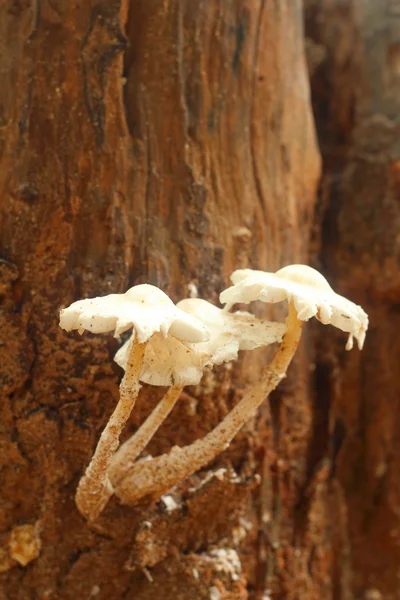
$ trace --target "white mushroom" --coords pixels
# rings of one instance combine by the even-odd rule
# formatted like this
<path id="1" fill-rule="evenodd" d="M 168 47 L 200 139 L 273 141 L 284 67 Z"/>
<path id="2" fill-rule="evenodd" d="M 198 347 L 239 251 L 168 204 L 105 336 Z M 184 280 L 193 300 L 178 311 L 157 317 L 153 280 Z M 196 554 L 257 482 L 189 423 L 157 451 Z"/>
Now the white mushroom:
<path id="1" fill-rule="evenodd" d="M 146 284 L 133 287 L 124 294 L 112 294 L 108 296 L 81 300 L 60 312 L 60 326 L 68 331 L 76 329 L 81 333 L 85 330 L 98 333 L 115 331 L 115 337 L 133 327 L 132 342 L 127 353 L 125 374 L 120 385 L 120 399 L 101 436 L 92 459 L 79 484 L 76 495 L 76 503 L 81 513 L 91 521 L 99 515 L 113 491 L 107 473 L 112 458 L 119 444 L 119 436 L 133 408 L 140 389 L 139 381 L 147 342 L 155 333 L 165 337 L 171 335 L 187 342 L 199 342 L 208 339 L 208 333 L 203 324 L 176 307 L 166 294 L 156 287 Z"/>
<path id="2" fill-rule="evenodd" d="M 260 382 L 251 388 L 242 399 L 217 427 L 203 438 L 184 448 L 174 447 L 171 452 L 144 462 L 140 461 L 134 465 L 125 479 L 125 485 L 116 490 L 117 495 L 122 490 L 121 498 L 123 502 L 131 504 L 148 495 L 157 498 L 178 483 L 214 459 L 217 455 L 228 447 L 232 439 L 263 401 L 285 376 L 288 367 L 299 343 L 304 322 L 315 315 L 322 323 L 330 323 L 350 333 L 348 349 L 351 345 L 353 335 L 357 340 L 360 348 L 362 348 L 369 319 L 362 308 L 335 294 L 323 276 L 313 269 L 303 265 L 293 265 L 280 270 L 275 274 L 247 270 L 235 272 L 232 277 L 234 285 L 220 295 L 221 302 L 228 302 L 228 310 L 234 303 L 248 303 L 254 300 L 273 302 L 288 300 L 287 330 L 282 343 L 271 363 L 263 371 Z"/>
<path id="3" fill-rule="evenodd" d="M 357 340 L 359 348 L 362 349 L 368 324 L 368 316 L 362 308 L 339 294 L 335 293 L 325 278 L 317 270 L 305 265 L 290 265 L 274 273 L 269 273 L 247 269 L 234 271 L 231 278 L 234 285 L 221 293 L 221 302 L 226 303 L 228 308 L 237 303 L 249 303 L 256 300 L 269 303 L 274 303 L 286 300 L 293 301 L 299 320 L 307 321 L 314 316 L 324 324 L 330 324 L 350 334 L 346 347 L 349 351 L 353 346 L 353 336 Z"/>
<path id="4" fill-rule="evenodd" d="M 230 314 L 204 300 L 192 298 L 181 301 L 177 306 L 193 317 L 201 320 L 210 332 L 210 340 L 201 343 L 185 345 L 171 337 L 162 342 L 159 335 L 154 335 L 147 345 L 140 380 L 153 385 L 172 386 L 153 412 L 135 434 L 123 444 L 113 458 L 109 472 L 109 476 L 114 487 L 120 498 L 124 497 L 125 486 L 129 489 L 129 480 L 123 481 L 138 456 L 172 409 L 185 385 L 194 385 L 200 382 L 204 368 L 236 359 L 240 350 L 247 350 L 281 341 L 285 331 L 285 324 L 262 321 L 247 313 L 239 312 Z M 125 369 L 128 341 L 116 354 L 115 361 Z"/>
<path id="5" fill-rule="evenodd" d="M 150 344 L 146 353 L 141 380 L 156 385 L 166 385 L 180 381 L 185 385 L 194 385 L 199 383 L 205 366 L 214 366 L 237 359 L 239 350 L 251 350 L 281 341 L 285 332 L 285 324 L 258 319 L 249 313 L 240 311 L 229 313 L 202 299 L 196 298 L 188 298 L 179 302 L 176 306 L 189 315 L 203 323 L 209 332 L 209 340 L 194 344 L 180 345 L 172 340 L 161 351 L 155 335 L 156 345 Z M 177 357 L 176 365 L 172 364 L 175 356 Z M 173 379 L 172 383 L 167 380 L 169 376 Z M 118 352 L 115 359 L 118 363 Z"/>
<path id="6" fill-rule="evenodd" d="M 201 379 L 204 367 L 208 360 L 208 354 L 196 348 L 208 343 L 194 344 L 185 344 L 172 336 L 164 338 L 159 334 L 154 334 L 148 343 L 146 349 L 139 381 L 156 386 L 171 386 L 175 385 L 183 387 L 187 385 L 197 385 Z M 130 338 L 118 351 L 113 360 L 125 370 L 130 346 L 132 339 Z"/>
<path id="7" fill-rule="evenodd" d="M 147 284 L 142 284 L 133 287 L 123 294 L 111 294 L 106 296 L 89 299 L 79 300 L 60 312 L 60 327 L 67 331 L 78 330 L 80 334 L 85 330 L 95 333 L 114 332 L 115 337 L 119 337 L 123 333 L 133 327 L 133 334 L 140 344 L 145 343 L 154 333 L 159 332 L 165 337 L 170 334 L 183 341 L 190 342 L 200 342 L 208 339 L 208 334 L 203 326 L 197 321 L 179 309 L 165 293 L 157 287 Z"/>
<path id="8" fill-rule="evenodd" d="M 154 334 L 147 345 L 139 379 L 146 383 L 157 386 L 170 386 L 169 389 L 149 416 L 135 434 L 124 443 L 113 456 L 108 471 L 108 475 L 114 489 L 133 465 L 137 457 L 145 447 L 172 410 L 180 396 L 184 386 L 196 384 L 200 381 L 208 356 L 203 352 L 196 350 L 196 344 L 186 345 L 170 335 L 165 339 L 159 334 Z M 125 370 L 132 341 L 130 338 L 118 351 L 113 359 Z"/>
<path id="9" fill-rule="evenodd" d="M 188 343 L 184 344 L 172 336 L 164 340 L 159 334 L 155 334 L 147 345 L 140 377 L 140 381 L 156 386 L 187 385 L 196 385 L 200 382 L 205 366 L 217 365 L 237 359 L 239 350 L 250 350 L 277 342 L 281 342 L 285 331 L 285 325 L 281 323 L 260 320 L 249 313 L 238 311 L 234 313 L 229 313 L 204 300 L 196 298 L 179 301 L 177 307 L 199 320 L 206 326 L 210 336 L 207 341 L 194 344 Z M 114 358 L 115 362 L 125 370 L 131 338 L 119 349 Z"/>
<path id="10" fill-rule="evenodd" d="M 229 313 L 202 299 L 196 298 L 190 298 L 180 301 L 177 305 L 182 310 L 202 321 L 210 332 L 210 340 L 196 345 L 197 349 L 202 350 L 210 356 L 209 364 L 216 365 L 237 359 L 239 350 L 251 350 L 277 342 L 281 341 L 285 331 L 285 324 L 258 319 L 249 313 L 240 311 Z"/>

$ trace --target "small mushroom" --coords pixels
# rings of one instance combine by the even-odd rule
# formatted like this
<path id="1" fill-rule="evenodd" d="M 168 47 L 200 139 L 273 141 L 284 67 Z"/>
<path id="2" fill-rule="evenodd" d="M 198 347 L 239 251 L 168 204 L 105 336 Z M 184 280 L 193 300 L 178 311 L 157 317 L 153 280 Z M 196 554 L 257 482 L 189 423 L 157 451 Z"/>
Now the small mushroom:
<path id="1" fill-rule="evenodd" d="M 196 385 L 200 382 L 205 366 L 217 365 L 237 359 L 239 350 L 250 350 L 281 341 L 285 331 L 285 324 L 258 319 L 249 313 L 240 311 L 229 313 L 202 299 L 196 298 L 191 298 L 180 301 L 177 305 L 178 308 L 202 322 L 209 332 L 209 339 L 203 342 L 184 344 L 172 336 L 165 339 L 158 334 L 153 336 L 146 349 L 140 381 L 156 386 L 187 385 Z M 125 370 L 130 339 L 118 351 L 113 359 Z"/>
<path id="2" fill-rule="evenodd" d="M 79 483 L 76 495 L 76 503 L 81 513 L 90 520 L 96 518 L 104 507 L 113 491 L 107 473 L 112 458 L 119 444 L 119 436 L 133 408 L 140 389 L 139 381 L 147 342 L 156 334 L 165 337 L 172 335 L 185 342 L 199 342 L 208 339 L 208 334 L 203 324 L 176 307 L 166 294 L 154 286 L 144 284 L 133 287 L 123 294 L 112 294 L 107 296 L 77 301 L 60 313 L 60 327 L 68 331 L 77 330 L 82 334 L 85 329 L 94 333 L 113 332 L 117 336 L 133 327 L 133 333 L 127 354 L 125 374 L 120 385 L 120 399 L 101 436 L 92 459 Z"/>
<path id="3" fill-rule="evenodd" d="M 322 324 L 331 324 L 349 334 L 346 350 L 350 350 L 353 346 L 353 336 L 357 340 L 359 349 L 362 349 L 368 325 L 368 316 L 362 308 L 339 294 L 335 293 L 323 275 L 311 267 L 304 265 L 290 265 L 274 273 L 270 273 L 248 269 L 238 270 L 233 273 L 231 278 L 234 285 L 221 293 L 221 302 L 226 303 L 229 310 L 235 303 L 247 303 L 257 300 L 270 303 L 280 302 L 285 300 L 293 302 L 299 320 L 306 321 L 315 316 Z"/>
<path id="4" fill-rule="evenodd" d="M 140 380 L 153 385 L 172 386 L 143 424 L 133 436 L 121 446 L 112 460 L 108 475 L 116 492 L 123 501 L 129 496 L 130 478 L 124 479 L 139 455 L 175 405 L 185 385 L 197 385 L 200 381 L 205 367 L 237 359 L 239 350 L 249 350 L 281 341 L 286 327 L 281 323 L 272 323 L 268 321 L 261 321 L 252 315 L 244 312 L 228 313 L 204 300 L 197 298 L 189 298 L 178 303 L 177 307 L 203 322 L 210 332 L 210 340 L 203 342 L 185 345 L 172 337 L 162 340 L 159 335 L 154 335 L 147 345 Z M 114 360 L 124 369 L 126 364 L 128 341 L 117 353 Z"/>
<path id="5" fill-rule="evenodd" d="M 159 334 L 154 334 L 147 345 L 139 381 L 155 386 L 177 386 L 196 385 L 201 379 L 204 366 L 208 358 L 207 354 L 198 347 L 208 343 L 194 344 L 184 343 L 172 336 L 165 338 Z M 130 338 L 118 351 L 113 360 L 125 370 L 130 346 L 132 340 Z"/>
<path id="6" fill-rule="evenodd" d="M 239 350 L 247 350 L 281 341 L 285 331 L 284 324 L 260 320 L 248 313 L 240 312 L 230 314 L 204 300 L 195 298 L 183 300 L 176 306 L 202 322 L 210 332 L 210 340 L 194 344 L 185 345 L 172 337 L 162 340 L 159 335 L 154 335 L 147 345 L 140 380 L 153 385 L 172 386 L 137 432 L 123 444 L 113 458 L 109 472 L 109 477 L 118 496 L 124 501 L 129 497 L 130 478 L 125 477 L 134 464 L 135 460 L 168 415 L 177 401 L 184 386 L 199 384 L 205 367 L 237 359 Z M 125 369 L 128 341 L 118 352 L 115 357 L 116 362 Z"/>
<path id="7" fill-rule="evenodd" d="M 298 346 L 304 322 L 314 316 L 325 324 L 330 323 L 350 334 L 347 348 L 351 348 L 353 335 L 357 340 L 360 348 L 362 348 L 368 326 L 368 317 L 362 308 L 335 293 L 322 275 L 315 270 L 305 265 L 292 265 L 282 269 L 275 274 L 249 270 L 237 271 L 232 275 L 233 286 L 220 295 L 221 302 L 227 302 L 227 310 L 236 303 L 249 303 L 255 299 L 271 303 L 288 300 L 288 315 L 286 321 L 286 332 L 281 345 L 272 361 L 262 372 L 261 380 L 249 389 L 242 399 L 217 427 L 203 438 L 186 447 L 175 447 L 168 453 L 150 460 L 138 461 L 129 472 L 130 484 L 128 502 L 133 503 L 145 496 L 150 495 L 156 498 L 187 477 L 213 460 L 218 454 L 226 449 L 238 431 L 255 412 L 262 402 L 286 375 L 287 369 Z"/>
<path id="8" fill-rule="evenodd" d="M 133 327 L 135 338 L 140 344 L 145 343 L 155 332 L 159 332 L 165 337 L 169 334 L 183 341 L 194 342 L 200 342 L 208 339 L 208 334 L 203 326 L 197 321 L 178 309 L 172 301 L 163 291 L 156 287 L 148 284 L 142 284 L 133 287 L 123 294 L 111 294 L 106 296 L 76 301 L 67 308 L 60 311 L 60 327 L 68 331 L 77 330 L 82 334 L 85 330 L 96 333 L 114 332 L 114 336 L 118 337 L 123 333 Z"/>
<path id="9" fill-rule="evenodd" d="M 196 298 L 189 298 L 179 302 L 177 306 L 189 314 L 203 322 L 211 333 L 208 341 L 195 346 L 207 353 L 211 358 L 208 364 L 217 365 L 237 359 L 239 350 L 251 350 L 277 342 L 281 341 L 285 331 L 285 324 L 258 319 L 248 312 L 238 311 L 230 313 L 202 299 Z"/>

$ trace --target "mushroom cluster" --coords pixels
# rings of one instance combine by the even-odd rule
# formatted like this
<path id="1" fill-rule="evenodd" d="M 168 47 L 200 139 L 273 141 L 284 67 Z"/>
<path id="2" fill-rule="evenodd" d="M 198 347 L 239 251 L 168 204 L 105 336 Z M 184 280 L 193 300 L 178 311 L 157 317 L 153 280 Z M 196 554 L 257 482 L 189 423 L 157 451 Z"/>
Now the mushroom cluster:
<path id="1" fill-rule="evenodd" d="M 156 287 L 147 284 L 134 286 L 124 294 L 113 294 L 99 298 L 80 300 L 60 312 L 60 326 L 68 331 L 114 332 L 115 337 L 131 329 L 132 335 L 116 354 L 115 361 L 126 371 L 120 386 L 120 399 L 101 436 L 92 459 L 78 486 L 76 501 L 79 510 L 89 520 L 95 519 L 102 511 L 111 495 L 115 492 L 123 503 L 133 504 L 145 496 L 159 497 L 169 489 L 211 461 L 228 446 L 235 435 L 284 377 L 299 343 L 304 322 L 315 316 L 322 324 L 331 324 L 349 334 L 346 349 L 352 349 L 354 337 L 362 350 L 369 319 L 361 307 L 334 292 L 324 277 L 317 271 L 305 265 L 290 265 L 274 273 L 246 269 L 233 272 L 231 278 L 233 285 L 221 293 L 220 299 L 226 308 L 221 309 L 202 299 L 196 298 L 185 299 L 175 305 L 167 295 Z M 183 388 L 200 382 L 205 368 L 236 360 L 240 351 L 248 351 L 275 343 L 280 345 L 271 363 L 264 368 L 257 383 L 250 388 L 239 402 L 217 427 L 204 437 L 185 447 L 175 447 L 167 454 L 144 460 L 136 460 L 179 399 Z M 140 389 L 140 382 L 169 388 L 154 410 L 132 437 L 119 447 L 120 434 L 133 408 Z M 248 304 L 256 300 L 268 303 L 288 301 L 288 314 L 285 324 L 259 319 L 247 312 L 230 312 L 235 303 Z"/>
<path id="2" fill-rule="evenodd" d="M 113 492 L 108 473 L 111 461 L 119 445 L 119 436 L 130 415 L 139 392 L 146 352 L 157 336 L 183 344 L 202 342 L 208 339 L 209 335 L 204 325 L 198 320 L 176 307 L 170 298 L 158 288 L 147 284 L 131 287 L 125 294 L 112 294 L 107 296 L 77 301 L 60 313 L 60 327 L 68 331 L 75 330 L 82 334 L 85 330 L 95 333 L 113 332 L 116 337 L 132 328 L 133 332 L 125 352 L 125 374 L 120 385 L 120 399 L 101 436 L 92 459 L 78 486 L 76 502 L 81 513 L 90 520 L 96 518 L 103 509 Z M 147 369 L 151 371 L 151 363 Z"/>

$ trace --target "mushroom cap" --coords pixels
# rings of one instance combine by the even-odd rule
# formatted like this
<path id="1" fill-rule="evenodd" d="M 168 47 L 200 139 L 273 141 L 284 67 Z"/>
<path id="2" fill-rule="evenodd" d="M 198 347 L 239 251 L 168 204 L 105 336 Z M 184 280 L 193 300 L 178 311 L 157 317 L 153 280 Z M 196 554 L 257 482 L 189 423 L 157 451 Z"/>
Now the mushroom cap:
<path id="1" fill-rule="evenodd" d="M 238 311 L 232 314 L 202 299 L 196 298 L 189 298 L 179 302 L 177 306 L 184 311 L 203 322 L 210 333 L 210 340 L 196 345 L 197 349 L 209 355 L 209 364 L 220 364 L 236 359 L 240 350 L 252 350 L 259 347 L 282 341 L 286 328 L 284 324 L 258 319 L 254 316 L 246 312 Z"/>
<path id="2" fill-rule="evenodd" d="M 203 372 L 204 367 L 208 359 L 208 355 L 184 344 L 172 336 L 165 338 L 160 334 L 156 332 L 151 338 L 146 347 L 142 370 L 140 376 L 142 382 L 156 386 L 177 386 L 196 385 L 200 382 Z M 115 362 L 125 370 L 132 337 L 118 350 L 114 358 Z"/>
<path id="3" fill-rule="evenodd" d="M 362 349 L 368 324 L 368 316 L 362 308 L 339 294 L 335 293 L 324 277 L 317 270 L 305 265 L 290 265 L 274 273 L 245 269 L 236 271 L 232 274 L 231 279 L 234 285 L 222 292 L 220 296 L 221 302 L 227 304 L 228 308 L 237 303 L 249 303 L 256 300 L 271 303 L 281 302 L 285 300 L 293 301 L 299 319 L 305 321 L 315 316 L 322 324 L 330 324 L 350 334 L 347 344 L 345 349 L 352 349 L 354 336 L 357 340 L 359 348 Z"/>
<path id="4" fill-rule="evenodd" d="M 228 313 L 204 300 L 191 298 L 179 302 L 177 307 L 193 318 L 201 320 L 210 333 L 210 340 L 203 342 L 191 344 L 181 342 L 172 335 L 164 338 L 159 334 L 153 334 L 146 347 L 140 380 L 151 385 L 162 386 L 178 385 L 182 387 L 186 385 L 197 385 L 200 381 L 205 367 L 209 365 L 220 364 L 237 358 L 239 350 L 251 350 L 258 347 L 281 341 L 286 329 L 284 324 L 261 321 L 252 315 L 244 312 Z M 131 338 L 119 349 L 114 358 L 115 362 L 125 369 L 128 355 Z"/>
<path id="5" fill-rule="evenodd" d="M 60 311 L 60 327 L 68 331 L 77 330 L 82 334 L 85 329 L 95 334 L 114 331 L 115 338 L 132 327 L 139 343 L 145 343 L 155 332 L 160 332 L 164 337 L 170 334 L 185 342 L 201 342 L 207 340 L 209 336 L 207 331 L 203 324 L 175 306 L 171 299 L 160 289 L 147 283 L 132 287 L 125 294 L 111 294 L 107 296 L 80 300 Z"/>

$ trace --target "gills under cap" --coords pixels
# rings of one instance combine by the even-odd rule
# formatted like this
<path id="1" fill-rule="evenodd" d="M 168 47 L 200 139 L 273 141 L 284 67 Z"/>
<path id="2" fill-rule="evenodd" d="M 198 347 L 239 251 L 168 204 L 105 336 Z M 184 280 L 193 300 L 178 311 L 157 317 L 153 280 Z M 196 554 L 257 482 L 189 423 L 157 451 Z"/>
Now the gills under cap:
<path id="1" fill-rule="evenodd" d="M 362 349 L 368 324 L 368 317 L 364 310 L 359 306 L 335 292 L 324 277 L 317 270 L 305 265 L 290 265 L 274 273 L 246 269 L 236 271 L 232 274 L 231 279 L 234 285 L 222 292 L 220 296 L 221 303 L 225 303 L 230 307 L 237 303 L 249 303 L 258 300 L 269 303 L 274 303 L 287 300 L 293 302 L 299 319 L 305 321 L 315 317 L 324 324 L 330 324 L 350 334 L 347 342 L 346 349 L 351 349 L 353 345 L 353 336 L 357 340 L 359 348 Z"/>
<path id="2" fill-rule="evenodd" d="M 202 322 L 210 334 L 209 340 L 197 343 L 183 343 L 171 335 L 165 338 L 158 334 L 153 335 L 147 345 L 140 380 L 151 385 L 162 386 L 178 385 L 182 386 L 199 384 L 203 374 L 204 368 L 237 359 L 239 350 L 250 350 L 276 342 L 280 342 L 285 332 L 285 325 L 281 323 L 275 323 L 260 320 L 248 313 L 240 312 L 230 314 L 204 300 L 195 298 L 182 300 L 176 306 L 192 318 Z M 118 351 L 114 358 L 115 362 L 125 369 L 129 352 L 131 340 L 128 340 Z"/>
<path id="3" fill-rule="evenodd" d="M 144 343 L 155 333 L 160 333 L 164 336 L 171 334 L 185 342 L 201 342 L 208 339 L 209 335 L 204 325 L 200 322 L 175 306 L 171 299 L 160 289 L 147 283 L 132 287 L 125 294 L 111 294 L 106 296 L 80 300 L 60 311 L 60 327 L 68 331 L 77 330 L 81 333 L 85 330 L 95 333 L 113 332 L 116 338 L 132 327 L 139 343 Z"/>

